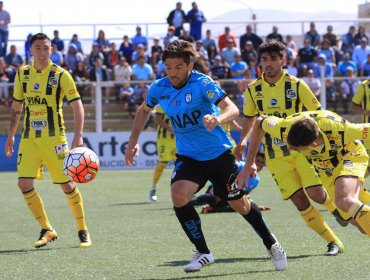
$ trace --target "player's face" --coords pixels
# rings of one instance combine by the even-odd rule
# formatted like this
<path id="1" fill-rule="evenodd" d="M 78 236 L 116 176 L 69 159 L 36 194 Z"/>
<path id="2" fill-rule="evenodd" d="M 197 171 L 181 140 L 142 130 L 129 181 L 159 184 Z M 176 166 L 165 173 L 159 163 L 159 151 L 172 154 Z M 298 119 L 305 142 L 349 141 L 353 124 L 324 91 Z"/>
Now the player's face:
<path id="1" fill-rule="evenodd" d="M 37 40 L 33 42 L 31 47 L 30 49 L 36 63 L 48 63 L 51 53 L 51 42 L 47 39 L 43 39 L 45 40 Z"/>
<path id="2" fill-rule="evenodd" d="M 193 62 L 190 62 L 188 66 L 184 61 L 183 58 L 167 58 L 165 62 L 166 72 L 167 75 L 173 87 L 178 88 L 182 87 L 187 81 L 188 78 L 193 67 Z"/>
<path id="3" fill-rule="evenodd" d="M 257 155 L 255 159 L 255 163 L 257 167 L 257 172 L 258 172 L 263 169 L 263 166 L 264 168 L 266 162 L 264 157 Z"/>
<path id="4" fill-rule="evenodd" d="M 281 74 L 282 68 L 285 63 L 285 58 L 279 58 L 281 57 L 277 53 L 273 53 L 264 52 L 261 56 L 261 61 L 262 69 L 265 75 L 270 78 L 273 78 Z"/>

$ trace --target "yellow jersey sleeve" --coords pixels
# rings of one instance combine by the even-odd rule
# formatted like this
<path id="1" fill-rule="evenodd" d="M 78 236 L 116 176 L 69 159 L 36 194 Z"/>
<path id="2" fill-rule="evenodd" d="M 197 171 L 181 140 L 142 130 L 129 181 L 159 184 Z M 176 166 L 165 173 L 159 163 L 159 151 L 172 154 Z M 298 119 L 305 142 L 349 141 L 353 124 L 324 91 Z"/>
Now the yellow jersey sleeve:
<path id="1" fill-rule="evenodd" d="M 71 102 L 75 100 L 80 99 L 80 96 L 75 83 L 71 75 L 68 71 L 64 71 L 64 72 L 61 78 L 61 88 L 62 92 L 66 97 L 69 102 Z"/>
<path id="2" fill-rule="evenodd" d="M 22 88 L 22 84 L 20 78 L 20 70 L 17 70 L 17 71 L 15 79 L 14 87 L 13 98 L 18 101 L 23 102 L 23 101 L 25 98 L 25 96 Z"/>
<path id="3" fill-rule="evenodd" d="M 363 103 L 365 94 L 365 84 L 367 81 L 364 82 L 358 85 L 356 94 L 353 96 L 352 101 L 354 103 L 358 105 L 361 105 Z"/>
<path id="4" fill-rule="evenodd" d="M 321 106 L 320 102 L 317 99 L 307 84 L 302 80 L 300 80 L 299 87 L 299 95 L 305 108 L 309 111 L 313 111 L 317 110 L 322 107 Z"/>
<path id="5" fill-rule="evenodd" d="M 343 125 L 345 126 L 344 135 L 345 141 L 343 142 L 347 143 L 356 140 L 370 141 L 370 134 L 369 136 L 370 130 L 370 123 L 358 123 L 360 124 L 347 122 Z"/>
<path id="6" fill-rule="evenodd" d="M 275 137 L 283 141 L 286 141 L 287 133 L 287 128 L 289 121 L 289 119 L 285 119 L 274 116 L 269 116 L 262 120 L 261 124 L 261 128 L 267 133 L 271 135 L 273 137 Z"/>
<path id="7" fill-rule="evenodd" d="M 248 117 L 252 117 L 257 115 L 258 113 L 256 105 L 252 98 L 251 92 L 250 91 L 248 87 L 247 87 L 244 93 L 245 99 L 245 103 L 243 106 L 243 114 Z"/>

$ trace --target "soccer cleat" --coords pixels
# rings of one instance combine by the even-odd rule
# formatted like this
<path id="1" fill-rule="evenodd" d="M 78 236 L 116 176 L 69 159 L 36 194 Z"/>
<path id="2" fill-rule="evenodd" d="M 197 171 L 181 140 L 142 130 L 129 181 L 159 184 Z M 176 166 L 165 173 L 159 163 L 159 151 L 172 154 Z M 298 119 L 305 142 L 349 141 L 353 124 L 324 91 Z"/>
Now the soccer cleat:
<path id="1" fill-rule="evenodd" d="M 341 226 L 346 227 L 349 223 L 350 222 L 346 220 L 342 217 L 337 209 L 335 209 L 332 213 L 332 214 L 336 219 L 336 220 Z"/>
<path id="2" fill-rule="evenodd" d="M 157 202 L 156 188 L 151 187 L 153 188 L 150 189 L 149 198 L 150 200 L 155 202 L 156 200 Z"/>
<path id="3" fill-rule="evenodd" d="M 344 247 L 342 243 L 338 243 L 330 242 L 327 246 L 328 248 L 326 254 L 326 256 L 335 256 L 341 253 L 344 253 Z"/>
<path id="4" fill-rule="evenodd" d="M 287 264 L 287 259 L 286 254 L 283 249 L 274 235 L 273 236 L 276 242 L 272 245 L 270 249 L 267 249 L 268 253 L 270 256 L 275 267 L 275 270 L 283 270 L 286 268 Z"/>
<path id="5" fill-rule="evenodd" d="M 57 239 L 58 237 L 58 236 L 57 232 L 53 229 L 42 229 L 40 233 L 40 235 L 39 239 L 34 245 L 35 248 L 40 248 L 47 245 L 47 243 L 48 243 Z"/>
<path id="6" fill-rule="evenodd" d="M 207 254 L 204 254 L 200 253 L 197 251 L 194 255 L 191 261 L 183 268 L 186 273 L 200 271 L 200 269 L 204 266 L 214 263 L 214 259 L 211 252 Z"/>
<path id="7" fill-rule="evenodd" d="M 87 230 L 80 230 L 78 233 L 78 234 L 80 241 L 80 248 L 84 248 L 92 246 L 91 245 L 91 241 L 90 236 Z"/>
<path id="8" fill-rule="evenodd" d="M 202 206 L 201 213 L 203 214 L 212 213 L 216 212 L 214 210 L 214 208 L 212 208 L 212 207 L 208 205 L 203 205 L 205 206 Z"/>

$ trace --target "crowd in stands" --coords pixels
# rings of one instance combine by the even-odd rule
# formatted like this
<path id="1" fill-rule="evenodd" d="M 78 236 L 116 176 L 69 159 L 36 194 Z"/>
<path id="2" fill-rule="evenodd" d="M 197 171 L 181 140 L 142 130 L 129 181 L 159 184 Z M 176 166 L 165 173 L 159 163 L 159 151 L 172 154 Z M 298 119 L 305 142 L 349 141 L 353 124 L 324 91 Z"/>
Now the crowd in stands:
<path id="1" fill-rule="evenodd" d="M 236 102 L 243 102 L 242 94 L 247 83 L 261 75 L 257 50 L 260 44 L 265 40 L 277 40 L 283 42 L 287 48 L 286 56 L 287 62 L 286 69 L 290 74 L 303 78 L 318 97 L 323 86 L 326 88 L 328 108 L 336 110 L 338 101 L 343 103 L 342 110 L 347 114 L 348 102 L 356 91 L 356 87 L 360 81 L 358 77 L 366 77 L 370 75 L 370 47 L 364 26 L 350 26 L 347 33 L 341 36 L 335 33 L 332 26 L 328 24 L 326 34 L 319 34 L 313 21 L 304 36 L 302 46 L 293 40 L 293 36 L 280 34 L 278 26 L 273 26 L 272 32 L 264 38 L 254 33 L 252 25 L 247 25 L 245 34 L 234 34 L 229 26 L 225 26 L 224 33 L 214 37 L 210 29 L 202 33 L 202 25 L 206 20 L 204 13 L 198 9 L 197 4 L 193 1 L 191 11 L 185 12 L 182 8 L 182 3 L 178 2 L 175 9 L 170 12 L 167 18 L 168 28 L 165 36 L 148 38 L 143 34 L 140 26 L 136 26 L 136 34 L 131 36 L 124 34 L 120 43 L 111 42 L 103 30 L 99 30 L 97 37 L 92 43 L 91 51 L 85 54 L 77 33 L 67 43 L 60 38 L 58 30 L 54 31 L 52 38 L 53 51 L 51 57 L 53 63 L 60 65 L 69 71 L 77 83 L 81 94 L 89 97 L 93 104 L 95 100 L 95 86 L 85 86 L 85 82 L 111 81 L 112 86 L 103 87 L 104 103 L 119 101 L 129 108 L 131 117 L 136 108 L 143 100 L 151 80 L 165 76 L 165 66 L 161 58 L 162 50 L 175 39 L 186 40 L 194 44 L 200 56 L 195 62 L 194 70 L 205 73 L 218 80 L 229 79 L 234 85 Z M 32 56 L 29 49 L 31 34 L 29 34 L 25 42 L 25 57 L 19 55 L 15 45 L 11 45 L 9 53 L 0 58 L 0 82 L 13 82 L 16 70 L 21 66 L 32 61 Z M 0 96 L 2 100 L 9 95 L 6 87 L 0 87 Z M 328 78 L 325 85 L 321 84 L 320 77 Z M 333 77 L 344 77 L 343 81 L 332 80 Z M 190 27 L 184 28 L 186 22 Z"/>

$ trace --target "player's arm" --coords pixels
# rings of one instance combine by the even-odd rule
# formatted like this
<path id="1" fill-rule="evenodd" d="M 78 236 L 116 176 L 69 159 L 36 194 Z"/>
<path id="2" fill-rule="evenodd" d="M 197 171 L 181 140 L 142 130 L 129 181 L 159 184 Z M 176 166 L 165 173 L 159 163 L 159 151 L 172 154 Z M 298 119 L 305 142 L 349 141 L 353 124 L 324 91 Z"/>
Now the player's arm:
<path id="1" fill-rule="evenodd" d="M 363 102 L 365 94 L 365 86 L 362 82 L 358 87 L 355 95 L 353 96 L 352 101 L 350 105 L 350 110 L 355 113 L 358 114 L 368 116 L 370 115 L 370 111 L 367 110 L 362 108 L 361 103 Z"/>
<path id="2" fill-rule="evenodd" d="M 171 133 L 172 133 L 172 128 L 170 124 L 165 122 L 163 116 L 165 116 L 161 113 L 155 113 L 155 121 L 156 125 L 158 125 L 162 127 Z"/>
<path id="3" fill-rule="evenodd" d="M 245 164 L 242 170 L 238 175 L 236 182 L 238 186 L 241 186 L 248 182 L 249 177 L 251 176 L 255 178 L 257 174 L 257 167 L 255 163 L 255 159 L 258 151 L 259 150 L 259 146 L 265 133 L 261 126 L 261 122 L 267 117 L 264 116 L 260 116 L 255 121 L 253 126 L 253 130 L 251 135 L 251 139 Z"/>
<path id="4" fill-rule="evenodd" d="M 256 117 L 247 117 L 245 116 L 242 122 L 242 127 L 241 134 L 239 142 L 236 147 L 235 150 L 234 154 L 237 160 L 239 160 L 239 161 L 243 159 L 243 155 L 245 150 L 247 146 L 248 139 L 254 125 Z"/>
<path id="5" fill-rule="evenodd" d="M 10 123 L 8 136 L 5 147 L 5 153 L 7 157 L 11 157 L 13 155 L 14 149 L 13 151 L 14 140 L 14 136 L 18 127 L 23 107 L 23 102 L 14 99 L 10 110 Z"/>
<path id="6" fill-rule="evenodd" d="M 72 141 L 72 148 L 83 146 L 83 138 L 84 116 L 84 108 L 82 104 L 81 99 L 77 99 L 70 103 L 71 108 L 72 107 L 74 114 L 74 137 Z"/>
<path id="7" fill-rule="evenodd" d="M 134 156 L 137 156 L 139 153 L 139 148 L 138 141 L 140 134 L 148 120 L 151 112 L 152 108 L 145 104 L 145 101 L 138 109 L 134 121 L 131 133 L 127 147 L 125 151 L 125 163 L 130 166 L 132 166 L 134 162 Z"/>
<path id="8" fill-rule="evenodd" d="M 217 106 L 222 110 L 220 115 L 216 116 L 208 114 L 203 116 L 203 123 L 206 128 L 210 131 L 212 130 L 217 126 L 221 124 L 233 122 L 232 121 L 239 115 L 239 111 L 235 104 L 226 96 L 222 100 L 218 102 Z"/>

